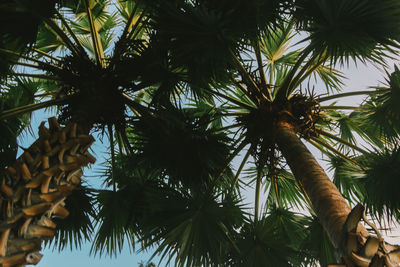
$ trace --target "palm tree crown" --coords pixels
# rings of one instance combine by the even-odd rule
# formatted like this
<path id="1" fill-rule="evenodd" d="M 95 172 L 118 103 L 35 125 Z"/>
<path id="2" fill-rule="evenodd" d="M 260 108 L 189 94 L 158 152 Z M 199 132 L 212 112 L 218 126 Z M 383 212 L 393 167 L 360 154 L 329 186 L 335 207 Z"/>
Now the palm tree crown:
<path id="1" fill-rule="evenodd" d="M 167 261 L 179 266 L 301 266 L 343 263 L 364 266 L 360 262 L 389 266 L 400 263 L 399 248 L 380 240 L 380 233 L 365 216 L 365 210 L 379 218 L 386 215 L 398 221 L 400 204 L 393 185 L 398 183 L 398 146 L 400 109 L 396 105 L 399 101 L 399 69 L 388 75 L 387 86 L 361 91 L 339 93 L 346 75 L 338 69 L 354 59 L 384 66 L 386 58 L 395 55 L 400 37 L 400 4 L 393 0 L 300 0 L 284 1 L 272 0 L 224 1 L 197 0 L 151 1 L 146 0 L 108 1 L 83 0 L 58 2 L 51 15 L 32 11 L 35 39 L 24 33 L 19 49 L 0 43 L 0 54 L 5 63 L 1 73 L 5 82 L 1 84 L 0 128 L 7 135 L 1 142 L 0 152 L 6 156 L 0 172 L 12 165 L 17 149 L 16 138 L 28 124 L 31 111 L 57 105 L 60 124 L 77 125 L 82 134 L 95 131 L 107 132 L 110 142 L 110 159 L 104 172 L 105 188 L 100 190 L 79 186 L 65 201 L 65 207 L 75 211 L 63 220 L 55 218 L 59 229 L 53 240 L 62 248 L 69 242 L 80 244 L 83 239 L 92 239 L 93 222 L 99 227 L 93 238 L 93 251 L 112 254 L 121 250 L 123 241 L 139 242 L 144 249 L 153 247 Z M 329 158 L 334 172 L 332 182 L 302 141 L 309 143 Z M 340 99 L 355 95 L 365 96 L 365 102 L 356 106 L 343 106 Z M 243 205 L 243 193 L 254 190 L 254 209 Z M 358 222 L 362 219 L 375 230 L 370 233 Z M 14 0 L 0 6 L 0 12 L 7 12 Z M 369 148 L 360 148 L 358 140 L 366 142 Z M 310 216 L 297 213 L 299 209 L 309 211 Z M 10 38 L 10 33 L 0 31 L 0 35 Z"/>

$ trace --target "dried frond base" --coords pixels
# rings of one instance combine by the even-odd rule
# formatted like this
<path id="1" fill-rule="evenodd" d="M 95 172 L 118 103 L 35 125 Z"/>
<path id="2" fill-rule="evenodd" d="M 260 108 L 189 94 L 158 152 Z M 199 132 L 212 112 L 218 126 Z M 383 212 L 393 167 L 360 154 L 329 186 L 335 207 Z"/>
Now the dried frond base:
<path id="1" fill-rule="evenodd" d="M 400 265 L 400 246 L 396 246 L 386 243 L 379 232 L 375 225 L 374 225 L 366 218 L 363 205 L 358 204 L 348 216 L 347 220 L 343 228 L 342 245 L 342 250 L 344 253 L 344 259 L 346 266 L 351 267 L 394 267 Z M 360 227 L 358 227 L 361 219 L 375 231 L 376 235 L 372 235 L 366 236 L 359 231 Z"/>
<path id="2" fill-rule="evenodd" d="M 44 121 L 39 128 L 39 138 L 17 159 L 13 165 L 8 167 L 6 177 L 3 177 L 0 187 L 1 198 L 0 203 L 1 210 L 0 217 L 0 266 L 6 267 L 21 266 L 28 264 L 37 264 L 41 258 L 40 252 L 42 241 L 53 237 L 56 229 L 56 224 L 51 220 L 56 217 L 65 218 L 69 214 L 64 201 L 69 194 L 80 184 L 82 173 L 82 168 L 90 163 L 94 163 L 95 159 L 87 150 L 94 141 L 93 137 L 79 132 L 76 123 L 71 123 L 64 128 L 60 126 L 55 118 L 49 118 L 49 129 L 44 126 Z"/>

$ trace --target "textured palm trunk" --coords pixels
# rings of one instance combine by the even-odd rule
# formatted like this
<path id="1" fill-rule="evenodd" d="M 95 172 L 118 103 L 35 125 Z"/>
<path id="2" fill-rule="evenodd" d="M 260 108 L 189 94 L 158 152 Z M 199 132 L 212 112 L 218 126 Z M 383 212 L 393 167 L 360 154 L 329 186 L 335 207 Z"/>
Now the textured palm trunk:
<path id="1" fill-rule="evenodd" d="M 321 223 L 328 234 L 332 243 L 340 252 L 346 264 L 338 266 L 357 267 L 389 267 L 400 266 L 400 246 L 394 246 L 385 242 L 378 230 L 364 215 L 364 207 L 358 204 L 352 211 L 337 188 L 331 181 L 314 157 L 297 136 L 293 126 L 282 121 L 278 126 L 276 140 L 281 151 L 296 178 L 302 182 L 303 186 L 311 201 L 314 209 Z M 369 234 L 360 222 L 361 219 L 375 230 L 376 236 Z"/>
<path id="2" fill-rule="evenodd" d="M 64 128 L 60 126 L 55 118 L 49 118 L 49 130 L 42 123 L 39 129 L 39 137 L 16 161 L 13 165 L 8 167 L 6 177 L 2 177 L 0 205 L 1 209 L 0 218 L 0 266 L 6 267 L 17 266 L 24 266 L 28 264 L 37 264 L 41 258 L 40 252 L 42 241 L 53 237 L 57 225 L 51 220 L 56 217 L 65 218 L 69 213 L 65 206 L 64 200 L 81 183 L 82 167 L 95 162 L 95 158 L 86 151 L 94 141 L 92 136 L 80 132 L 76 123 L 71 123 Z"/>
<path id="3" fill-rule="evenodd" d="M 321 223 L 328 234 L 332 242 L 336 248 L 340 248 L 340 239 L 343 227 L 351 210 L 349 206 L 336 187 L 331 181 L 322 168 L 311 153 L 297 136 L 294 129 L 290 124 L 282 122 L 278 126 L 277 139 L 277 143 L 282 153 L 296 178 L 301 181 L 312 203 L 314 209 Z"/>

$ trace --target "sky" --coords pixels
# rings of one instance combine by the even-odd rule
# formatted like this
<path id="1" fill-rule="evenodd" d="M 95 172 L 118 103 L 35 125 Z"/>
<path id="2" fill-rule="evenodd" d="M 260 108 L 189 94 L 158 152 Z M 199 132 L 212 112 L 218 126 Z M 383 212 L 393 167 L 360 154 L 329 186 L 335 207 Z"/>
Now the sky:
<path id="1" fill-rule="evenodd" d="M 85 267 L 89 266 L 98 267 L 108 266 L 137 267 L 141 261 L 145 262 L 151 257 L 151 252 L 136 252 L 141 246 L 137 246 L 135 252 L 129 250 L 127 245 L 117 257 L 102 256 L 102 257 L 90 255 L 90 243 L 85 243 L 81 249 L 65 250 L 59 253 L 57 249 L 47 248 L 41 251 L 44 256 L 38 266 L 41 267 Z M 345 82 L 344 92 L 364 90 L 371 86 L 381 85 L 385 80 L 386 75 L 384 71 L 376 69 L 374 66 L 369 65 L 367 66 L 361 63 L 357 64 L 350 64 L 348 68 L 342 69 L 348 78 Z M 97 140 L 92 148 L 97 159 L 97 162 L 90 169 L 86 169 L 85 174 L 87 178 L 86 181 L 91 185 L 98 187 L 101 183 L 101 179 L 98 174 L 99 168 L 104 161 L 108 145 L 105 137 L 103 144 L 95 137 Z M 32 125 L 34 136 L 27 134 L 22 139 L 22 146 L 27 147 L 37 138 L 37 128 L 41 121 L 45 120 L 52 115 L 51 112 L 38 111 L 33 114 Z M 393 243 L 400 243 L 400 231 L 398 230 L 388 234 L 387 240 Z M 341 100 L 342 105 L 355 105 L 361 103 L 362 97 L 351 97 L 343 101 Z M 247 194 L 247 202 L 251 202 L 253 198 L 252 193 Z M 316 157 L 320 157 L 320 153 L 314 149 L 310 148 Z M 320 164 L 326 169 L 326 164 L 323 160 L 319 160 Z M 389 61 L 389 66 L 393 69 L 394 61 Z M 154 258 L 153 262 L 158 263 L 158 258 Z"/>

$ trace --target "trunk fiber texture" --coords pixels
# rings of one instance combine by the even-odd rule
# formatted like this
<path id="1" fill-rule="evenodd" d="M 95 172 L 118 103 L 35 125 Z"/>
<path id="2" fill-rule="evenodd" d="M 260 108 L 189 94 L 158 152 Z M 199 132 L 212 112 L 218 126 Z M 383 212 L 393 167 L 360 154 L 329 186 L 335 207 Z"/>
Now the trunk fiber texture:
<path id="1" fill-rule="evenodd" d="M 332 182 L 318 163 L 315 158 L 297 136 L 295 130 L 290 124 L 282 122 L 278 126 L 278 131 L 276 139 L 277 144 L 296 178 L 301 181 L 312 203 L 314 209 L 321 223 L 328 234 L 332 242 L 336 248 L 340 248 L 340 239 L 343 227 L 349 214 L 351 209 L 337 188 Z"/>
<path id="2" fill-rule="evenodd" d="M 76 123 L 71 123 L 65 127 L 61 127 L 55 118 L 49 118 L 49 129 L 44 126 L 44 121 L 39 128 L 39 138 L 17 159 L 13 165 L 7 168 L 5 177 L 2 177 L 0 189 L 1 194 L 0 203 L 0 266 L 4 267 L 21 266 L 28 264 L 37 264 L 42 257 L 40 253 L 42 241 L 53 237 L 56 230 L 56 225 L 53 221 L 54 217 L 65 218 L 69 214 L 64 201 L 70 193 L 80 185 L 82 173 L 82 167 L 95 162 L 95 158 L 87 151 L 94 140 L 92 136 L 80 132 Z"/>

